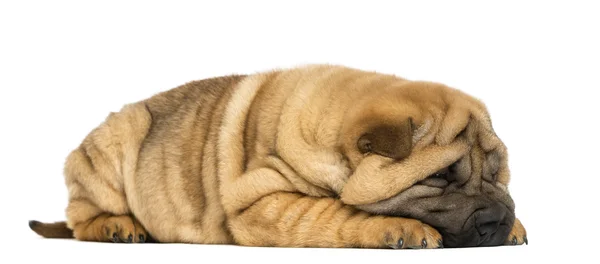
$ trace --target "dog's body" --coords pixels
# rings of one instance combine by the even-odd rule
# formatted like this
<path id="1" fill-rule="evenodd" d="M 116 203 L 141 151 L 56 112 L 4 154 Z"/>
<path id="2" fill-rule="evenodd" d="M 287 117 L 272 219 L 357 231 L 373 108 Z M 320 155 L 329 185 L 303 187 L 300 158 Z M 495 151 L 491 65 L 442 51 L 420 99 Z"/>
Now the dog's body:
<path id="1" fill-rule="evenodd" d="M 160 242 L 217 243 L 263 246 L 316 247 L 355 247 L 430 248 L 442 246 L 442 235 L 446 246 L 498 245 L 505 243 L 521 244 L 526 241 L 524 229 L 514 217 L 514 206 L 506 188 L 509 178 L 504 146 L 491 130 L 491 122 L 483 104 L 463 93 L 439 84 L 409 81 L 394 76 L 336 66 L 313 65 L 246 76 L 229 76 L 193 82 L 126 106 L 119 113 L 113 113 L 70 154 L 65 165 L 65 175 L 70 197 L 67 212 L 67 225 L 31 222 L 32 229 L 46 237 L 67 237 L 71 235 L 80 240 L 142 242 L 151 237 Z"/>

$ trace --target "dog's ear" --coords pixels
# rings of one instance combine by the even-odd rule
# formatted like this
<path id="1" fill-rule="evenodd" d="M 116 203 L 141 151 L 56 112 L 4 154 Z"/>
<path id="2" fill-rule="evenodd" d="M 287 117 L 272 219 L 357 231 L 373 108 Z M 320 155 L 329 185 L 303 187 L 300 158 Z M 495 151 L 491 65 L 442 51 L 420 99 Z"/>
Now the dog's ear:
<path id="1" fill-rule="evenodd" d="M 411 153 L 413 133 L 414 127 L 412 118 L 408 118 L 395 124 L 389 123 L 376 125 L 370 128 L 363 134 L 359 138 L 357 142 L 357 147 L 361 153 L 371 153 L 387 157 L 398 160 L 407 157 Z"/>

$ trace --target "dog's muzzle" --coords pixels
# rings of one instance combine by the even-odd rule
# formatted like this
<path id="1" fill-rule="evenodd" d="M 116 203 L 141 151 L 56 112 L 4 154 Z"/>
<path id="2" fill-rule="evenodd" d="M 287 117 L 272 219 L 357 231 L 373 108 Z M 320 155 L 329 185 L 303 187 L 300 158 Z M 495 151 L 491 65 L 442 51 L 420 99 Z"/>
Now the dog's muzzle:
<path id="1" fill-rule="evenodd" d="M 467 194 L 459 192 L 450 192 L 439 195 L 434 195 L 439 189 L 421 185 L 416 185 L 389 199 L 372 204 L 360 205 L 359 208 L 373 213 L 412 218 L 417 219 L 435 228 L 442 234 L 444 247 L 463 247 L 494 246 L 503 245 L 512 228 L 515 219 L 514 204 L 508 195 L 499 191 L 483 194 Z"/>
<path id="2" fill-rule="evenodd" d="M 466 247 L 489 246 L 494 246 L 503 245 L 510 232 L 515 218 L 513 213 L 504 205 L 499 202 L 493 202 L 487 207 L 475 210 L 466 220 L 462 229 L 457 232 L 453 230 L 451 232 L 447 227 L 434 225 L 442 235 L 445 247 Z"/>

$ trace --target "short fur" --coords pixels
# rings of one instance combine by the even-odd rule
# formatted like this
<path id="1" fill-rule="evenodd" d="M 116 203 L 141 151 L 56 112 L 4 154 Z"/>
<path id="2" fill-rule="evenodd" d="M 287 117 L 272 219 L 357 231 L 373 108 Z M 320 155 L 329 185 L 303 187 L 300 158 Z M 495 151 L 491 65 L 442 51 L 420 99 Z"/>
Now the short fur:
<path id="1" fill-rule="evenodd" d="M 311 65 L 292 69 L 277 70 L 246 76 L 228 76 L 192 82 L 124 107 L 121 111 L 109 115 L 102 125 L 92 131 L 67 159 L 64 172 L 69 194 L 66 225 L 61 232 L 50 232 L 56 225 L 35 224 L 33 230 L 44 237 L 67 237 L 71 229 L 76 239 L 93 241 L 144 242 L 152 238 L 160 242 L 296 247 L 434 248 L 442 246 L 442 235 L 434 228 L 419 220 L 430 207 L 408 206 L 401 201 L 432 174 L 456 162 L 468 184 L 467 193 L 479 193 L 484 187 L 496 193 L 504 210 L 515 211 L 505 186 L 509 180 L 505 148 L 493 132 L 489 115 L 481 102 L 457 90 L 435 83 L 409 81 L 395 76 L 330 65 Z M 518 237 L 519 244 L 527 239 L 519 221 L 510 236 Z M 509 228 L 502 236 L 502 242 L 513 243 L 508 235 L 514 218 L 506 217 Z M 432 221 L 447 230 L 445 223 Z M 464 216 L 457 216 L 456 221 L 466 221 Z"/>

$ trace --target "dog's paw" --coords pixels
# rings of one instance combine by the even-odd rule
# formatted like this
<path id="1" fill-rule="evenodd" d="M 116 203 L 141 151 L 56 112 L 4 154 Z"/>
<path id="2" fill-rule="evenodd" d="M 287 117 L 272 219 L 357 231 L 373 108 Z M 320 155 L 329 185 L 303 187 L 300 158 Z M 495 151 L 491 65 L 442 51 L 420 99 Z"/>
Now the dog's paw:
<path id="1" fill-rule="evenodd" d="M 147 233 L 140 223 L 134 218 L 130 216 L 126 215 L 120 216 L 113 216 L 107 217 L 104 221 L 102 225 L 102 231 L 107 241 L 111 241 L 115 243 L 142 243 L 147 242 L 149 237 Z"/>
<path id="2" fill-rule="evenodd" d="M 517 245 L 528 244 L 527 236 L 526 231 L 519 219 L 515 219 L 512 229 L 506 241 L 505 240 L 505 245 Z"/>
<path id="3" fill-rule="evenodd" d="M 87 221 L 75 225 L 73 229 L 73 236 L 77 239 L 83 241 L 111 242 L 120 243 L 139 243 L 150 242 L 151 238 L 141 224 L 133 216 L 125 215 L 116 216 L 111 214 L 105 213 Z"/>
<path id="4" fill-rule="evenodd" d="M 404 218 L 391 217 L 376 219 L 379 221 L 371 221 L 364 229 L 366 233 L 365 237 L 368 246 L 374 245 L 375 247 L 382 248 L 402 249 L 405 248 L 413 249 L 432 248 L 443 248 L 442 237 L 437 230 L 428 225 L 417 220 Z"/>

